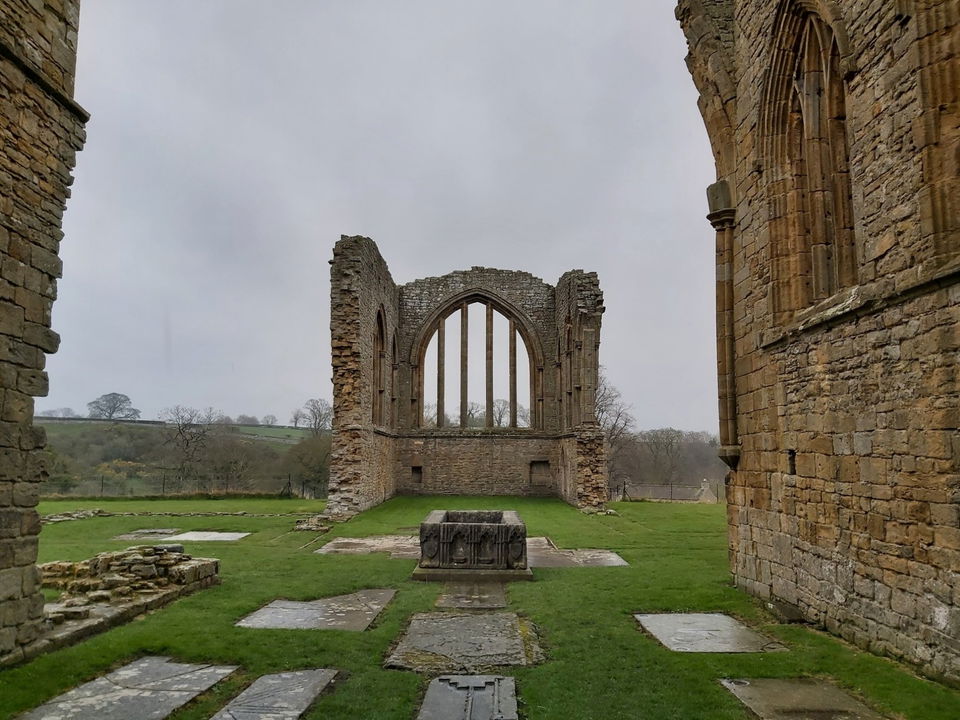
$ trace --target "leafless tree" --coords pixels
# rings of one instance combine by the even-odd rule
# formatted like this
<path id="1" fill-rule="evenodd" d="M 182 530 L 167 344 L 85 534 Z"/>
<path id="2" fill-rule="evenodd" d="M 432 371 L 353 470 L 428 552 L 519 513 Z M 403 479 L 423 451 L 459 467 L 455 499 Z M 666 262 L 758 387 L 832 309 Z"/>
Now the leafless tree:
<path id="1" fill-rule="evenodd" d="M 595 412 L 597 421 L 604 433 L 607 444 L 607 462 L 612 494 L 617 495 L 622 493 L 621 483 L 625 475 L 621 466 L 625 455 L 624 451 L 632 439 L 630 433 L 636 421 L 630 412 L 630 406 L 625 403 L 619 390 L 609 382 L 604 368 L 600 367 L 595 403 Z"/>
<path id="2" fill-rule="evenodd" d="M 659 428 L 651 430 L 642 431 L 637 434 L 638 441 L 644 445 L 654 465 L 659 476 L 664 484 L 671 484 L 675 481 L 686 435 L 683 431 L 672 428 Z"/>
<path id="3" fill-rule="evenodd" d="M 255 416 L 243 414 L 239 414 L 236 418 L 236 424 L 241 425 L 259 425 L 260 423 L 259 419 Z"/>
<path id="4" fill-rule="evenodd" d="M 290 421 L 294 428 L 298 428 L 300 424 L 305 422 L 307 420 L 307 416 L 302 408 L 297 408 L 292 412 Z"/>
<path id="5" fill-rule="evenodd" d="M 331 429 L 333 413 L 330 403 L 326 400 L 322 399 L 309 399 L 305 404 L 303 409 L 307 426 L 314 434 L 319 434 L 327 432 Z"/>
<path id="6" fill-rule="evenodd" d="M 177 488 L 181 490 L 187 485 L 188 480 L 196 475 L 196 471 L 214 424 L 223 414 L 211 408 L 199 409 L 177 405 L 162 412 L 160 417 L 166 424 L 164 442 L 172 449 Z"/>
<path id="7" fill-rule="evenodd" d="M 40 417 L 67 418 L 80 418 L 79 414 L 75 412 L 72 408 L 66 407 L 63 408 L 51 409 L 38 412 L 37 415 Z"/>
<path id="8" fill-rule="evenodd" d="M 467 408 L 467 427 L 483 427 L 485 424 L 485 406 L 476 402 L 469 402 Z"/>
<path id="9" fill-rule="evenodd" d="M 277 417 L 271 414 L 267 414 L 262 417 L 262 424 L 270 426 L 276 425 L 277 421 Z"/>
<path id="10" fill-rule="evenodd" d="M 132 406 L 131 400 L 127 395 L 120 393 L 109 393 L 101 396 L 87 404 L 89 417 L 116 420 L 134 420 L 140 418 L 140 411 Z"/>
<path id="11" fill-rule="evenodd" d="M 495 427 L 504 427 L 509 425 L 510 417 L 510 404 L 508 400 L 502 399 L 496 399 L 493 404 L 493 423 Z"/>

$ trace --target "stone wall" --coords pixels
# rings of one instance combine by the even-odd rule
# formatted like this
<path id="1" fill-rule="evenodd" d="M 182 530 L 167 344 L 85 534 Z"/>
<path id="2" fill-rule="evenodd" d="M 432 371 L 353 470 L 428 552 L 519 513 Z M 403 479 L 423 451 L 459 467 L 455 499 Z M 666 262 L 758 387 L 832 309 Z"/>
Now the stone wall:
<path id="1" fill-rule="evenodd" d="M 76 154 L 82 146 L 87 115 L 72 99 L 79 9 L 79 0 L 7 0 L 0 5 L 0 275 L 0 656 L 14 657 L 37 637 L 42 623 L 43 603 L 36 562 L 40 521 L 35 509 L 40 481 L 46 476 L 40 453 L 45 443 L 45 432 L 33 425 L 33 397 L 47 394 L 47 375 L 43 372 L 46 353 L 56 352 L 60 337 L 50 329 L 51 309 L 61 268 L 58 252 L 62 235 L 61 223 Z"/>
<path id="2" fill-rule="evenodd" d="M 555 435 L 541 436 L 497 430 L 489 432 L 477 432 L 469 437 L 453 431 L 445 435 L 438 432 L 400 438 L 398 442 L 402 468 L 398 488 L 403 494 L 464 494 L 487 495 L 550 496 L 559 494 L 557 477 L 559 458 L 557 441 Z"/>
<path id="3" fill-rule="evenodd" d="M 960 240 L 957 211 L 960 1 L 946 0 L 832 2 L 828 0 L 706 2 L 681 0 L 677 12 L 690 44 L 689 62 L 717 163 L 718 183 L 708 191 L 710 219 L 717 232 L 718 364 L 723 455 L 732 468 L 727 489 L 731 565 L 736 583 L 788 614 L 815 622 L 868 649 L 908 660 L 935 676 L 960 681 L 960 451 L 957 355 L 960 348 Z M 840 179 L 832 190 L 836 209 L 848 202 L 852 224 L 851 270 L 825 296 L 803 301 L 812 291 L 797 279 L 816 274 L 819 248 L 801 249 L 819 221 L 839 216 L 814 204 L 798 216 L 797 203 L 817 167 L 783 163 L 797 147 L 783 148 L 792 126 L 780 124 L 784 87 L 775 74 L 799 39 L 790 34 L 804 22 L 822 22 L 834 36 L 843 116 L 830 116 L 831 126 L 846 126 L 828 145 Z"/>
<path id="4" fill-rule="evenodd" d="M 557 495 L 580 507 L 601 507 L 606 499 L 605 449 L 593 408 L 599 365 L 598 357 L 602 296 L 596 274 L 577 270 L 565 274 L 555 289 L 529 273 L 478 267 L 396 286 L 374 242 L 366 238 L 344 236 L 335 247 L 331 273 L 331 323 L 334 381 L 334 434 L 328 516 L 349 516 L 393 496 L 396 492 L 517 495 Z M 530 427 L 495 428 L 421 427 L 423 403 L 423 356 L 441 320 L 472 302 L 482 302 L 511 320 L 530 358 Z M 560 331 L 569 328 L 561 356 Z M 561 458 L 561 444 L 566 443 L 569 456 Z M 528 402 L 525 396 L 516 398 L 519 405 Z M 385 329 L 381 340 L 377 340 L 380 325 Z M 561 393 L 561 379 L 570 386 Z"/>

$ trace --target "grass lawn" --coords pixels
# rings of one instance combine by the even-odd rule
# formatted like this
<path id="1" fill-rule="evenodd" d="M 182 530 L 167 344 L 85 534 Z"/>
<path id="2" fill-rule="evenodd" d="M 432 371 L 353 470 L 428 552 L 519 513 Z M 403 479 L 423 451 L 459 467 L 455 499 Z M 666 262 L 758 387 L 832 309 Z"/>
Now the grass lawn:
<path id="1" fill-rule="evenodd" d="M 716 681 L 723 677 L 829 676 L 891 717 L 915 720 L 956 720 L 960 715 L 960 693 L 918 677 L 900 665 L 857 650 L 832 637 L 804 627 L 776 625 L 757 602 L 730 586 L 726 563 L 725 524 L 723 507 L 645 503 L 613 504 L 619 516 L 587 516 L 557 500 L 444 497 L 397 498 L 333 529 L 329 537 L 411 532 L 431 508 L 518 509 L 532 535 L 548 535 L 560 546 L 616 549 L 631 565 L 627 568 L 535 569 L 535 581 L 509 585 L 509 609 L 530 617 L 539 629 L 547 660 L 536 667 L 503 670 L 517 678 L 522 716 L 528 720 L 653 719 L 746 720 L 750 715 Z M 121 532 L 150 527 L 254 531 L 238 543 L 187 543 L 188 553 L 222 558 L 222 585 L 187 597 L 147 617 L 21 666 L 0 672 L 0 717 L 9 717 L 143 654 L 172 655 L 176 660 L 240 665 L 242 669 L 172 717 L 178 720 L 208 718 L 259 674 L 311 667 L 328 667 L 343 670 L 333 691 L 323 696 L 304 717 L 316 719 L 413 720 L 429 679 L 414 673 L 381 669 L 382 659 L 413 613 L 432 610 L 441 585 L 409 581 L 415 562 L 385 556 L 315 555 L 312 534 L 290 532 L 292 518 L 197 517 L 191 518 L 108 517 L 45 526 L 40 543 L 41 560 L 80 559 L 131 544 L 109 539 Z M 719 611 L 730 613 L 788 645 L 790 652 L 749 655 L 672 653 L 638 630 L 632 612 Z M 306 600 L 373 587 L 393 587 L 400 592 L 367 632 L 260 630 L 233 627 L 237 620 L 277 597 Z M 206 501 L 44 502 L 42 513 L 80 507 L 196 511 L 296 512 L 321 506 L 318 502 L 229 499 Z"/>
<path id="2" fill-rule="evenodd" d="M 232 427 L 239 433 L 243 435 L 252 435 L 264 438 L 273 438 L 294 441 L 298 441 L 310 436 L 311 432 L 305 428 L 295 428 L 268 426 L 248 426 L 236 425 Z"/>

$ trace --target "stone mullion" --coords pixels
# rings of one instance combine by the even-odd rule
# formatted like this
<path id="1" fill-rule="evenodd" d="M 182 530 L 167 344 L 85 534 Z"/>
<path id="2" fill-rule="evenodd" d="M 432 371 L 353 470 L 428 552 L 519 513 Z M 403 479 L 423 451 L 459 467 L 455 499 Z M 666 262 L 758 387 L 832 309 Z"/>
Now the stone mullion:
<path id="1" fill-rule="evenodd" d="M 515 321 L 510 318 L 509 325 L 509 389 L 510 417 L 509 424 L 511 428 L 516 428 L 518 423 L 517 420 L 517 355 L 516 332 Z"/>
<path id="2" fill-rule="evenodd" d="M 443 427 L 445 423 L 445 319 L 441 317 L 437 331 L 437 414 L 436 427 Z"/>
<path id="3" fill-rule="evenodd" d="M 469 315 L 468 308 L 468 304 L 464 303 L 461 307 L 460 314 L 461 325 L 460 334 L 460 428 L 466 428 L 468 424 L 468 319 Z"/>
<path id="4" fill-rule="evenodd" d="M 493 427 L 493 412 L 494 408 L 493 387 L 493 308 L 491 304 L 487 302 L 486 307 L 486 410 L 485 425 L 489 428 Z"/>

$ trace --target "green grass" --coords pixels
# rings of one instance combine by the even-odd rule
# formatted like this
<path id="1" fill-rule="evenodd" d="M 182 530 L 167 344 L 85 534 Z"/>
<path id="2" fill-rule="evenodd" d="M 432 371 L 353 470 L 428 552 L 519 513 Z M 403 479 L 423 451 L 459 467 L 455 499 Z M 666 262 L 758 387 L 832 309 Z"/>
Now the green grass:
<path id="1" fill-rule="evenodd" d="M 233 426 L 238 433 L 245 435 L 253 435 L 265 438 L 274 438 L 288 440 L 298 441 L 310 436 L 310 431 L 305 428 L 292 428 L 268 426 L 247 426 L 238 425 Z"/>
<path id="2" fill-rule="evenodd" d="M 329 536 L 360 536 L 411 531 L 431 508 L 517 508 L 532 535 L 549 535 L 559 546 L 613 548 L 631 563 L 629 568 L 536 569 L 534 582 L 509 585 L 510 609 L 528 616 L 539 628 L 547 659 L 539 667 L 502 669 L 517 678 L 523 717 L 532 720 L 643 718 L 687 720 L 746 720 L 750 714 L 716 682 L 721 677 L 827 676 L 892 717 L 913 720 L 956 720 L 960 715 L 960 693 L 918 677 L 901 665 L 857 650 L 836 639 L 802 626 L 777 626 L 758 603 L 729 585 L 723 507 L 650 503 L 616 504 L 619 516 L 586 516 L 558 501 L 510 498 L 396 498 L 334 529 Z M 414 719 L 428 679 L 414 673 L 381 669 L 382 659 L 413 613 L 431 611 L 441 586 L 408 580 L 415 563 L 385 556 L 313 555 L 316 544 L 302 548 L 314 535 L 291 532 L 291 518 L 208 517 L 190 518 L 108 517 L 46 526 L 40 543 L 41 560 L 79 559 L 130 544 L 109 539 L 122 532 L 147 527 L 255 531 L 237 544 L 189 543 L 188 552 L 221 558 L 223 585 L 188 597 L 142 619 L 15 668 L 0 671 L 0 717 L 9 717 L 143 654 L 163 654 L 181 660 L 241 665 L 239 672 L 173 716 L 177 720 L 207 718 L 259 674 L 312 666 L 344 670 L 333 691 L 326 693 L 304 717 L 323 719 L 404 720 Z M 723 610 L 788 644 L 790 652 L 751 655 L 672 653 L 638 630 L 632 612 Z M 279 596 L 302 601 L 369 587 L 394 587 L 399 593 L 367 632 L 254 630 L 234 627 L 240 618 Z M 263 512 L 265 508 L 306 507 L 305 501 L 227 499 L 207 501 L 44 502 L 41 512 L 77 507 L 207 510 L 212 507 Z"/>

